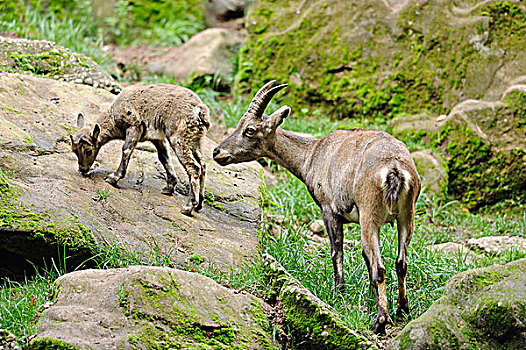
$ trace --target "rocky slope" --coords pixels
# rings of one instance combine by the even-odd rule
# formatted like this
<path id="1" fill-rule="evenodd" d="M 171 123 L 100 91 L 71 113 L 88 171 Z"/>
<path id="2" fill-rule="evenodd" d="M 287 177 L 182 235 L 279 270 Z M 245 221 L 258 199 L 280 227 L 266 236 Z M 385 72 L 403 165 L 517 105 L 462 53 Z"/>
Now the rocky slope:
<path id="1" fill-rule="evenodd" d="M 76 157 L 69 148 L 69 134 L 75 131 L 75 117 L 81 110 L 90 122 L 109 107 L 116 96 L 106 91 L 87 86 L 16 74 L 0 73 L 0 168 L 2 172 L 0 230 L 0 249 L 10 255 L 8 261 L 14 262 L 6 271 L 17 276 L 25 270 L 18 263 L 28 259 L 38 264 L 42 262 L 42 257 L 57 256 L 57 241 L 67 247 L 69 257 L 77 263 L 94 254 L 96 246 L 109 248 L 117 246 L 122 250 L 142 255 L 145 260 L 159 254 L 179 265 L 185 264 L 187 258 L 195 254 L 219 265 L 234 266 L 240 261 L 253 255 L 257 241 L 255 232 L 259 216 L 257 197 L 261 168 L 256 162 L 222 168 L 210 160 L 214 142 L 206 140 L 203 154 L 209 171 L 206 186 L 206 204 L 202 212 L 188 219 L 178 212 L 187 197 L 179 194 L 169 198 L 161 194 L 164 180 L 164 171 L 153 148 L 145 144 L 135 152 L 126 177 L 116 189 L 104 182 L 104 176 L 116 169 L 120 160 L 121 142 L 115 141 L 102 148 L 92 174 L 86 178 L 77 173 Z M 187 177 L 179 164 L 175 164 L 177 173 L 184 183 Z"/>

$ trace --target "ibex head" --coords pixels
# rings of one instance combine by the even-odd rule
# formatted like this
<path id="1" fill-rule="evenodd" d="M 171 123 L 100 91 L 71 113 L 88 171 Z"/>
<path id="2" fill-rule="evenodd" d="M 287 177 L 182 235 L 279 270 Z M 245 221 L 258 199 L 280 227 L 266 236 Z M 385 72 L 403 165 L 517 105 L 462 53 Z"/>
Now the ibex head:
<path id="1" fill-rule="evenodd" d="M 79 168 L 78 170 L 82 175 L 86 176 L 95 160 L 99 151 L 99 136 L 101 130 L 99 124 L 95 124 L 92 130 L 85 126 L 84 116 L 80 112 L 77 121 L 78 132 L 74 135 L 70 135 L 72 151 L 77 155 Z"/>
<path id="2" fill-rule="evenodd" d="M 247 111 L 240 120 L 235 131 L 217 147 L 213 151 L 214 160 L 221 165 L 225 165 L 255 160 L 267 155 L 267 151 L 273 147 L 274 143 L 276 129 L 291 112 L 290 106 L 283 106 L 269 116 L 263 114 L 266 107 L 274 95 L 288 84 L 284 84 L 273 87 L 271 86 L 276 82 L 273 80 L 264 85 L 256 94 L 250 104 Z"/>

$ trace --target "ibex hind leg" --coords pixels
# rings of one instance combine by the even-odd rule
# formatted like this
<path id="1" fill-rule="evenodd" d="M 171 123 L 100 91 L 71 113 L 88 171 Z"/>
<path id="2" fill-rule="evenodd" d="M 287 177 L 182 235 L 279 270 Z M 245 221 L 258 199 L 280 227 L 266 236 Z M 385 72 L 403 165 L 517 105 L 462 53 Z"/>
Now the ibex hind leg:
<path id="1" fill-rule="evenodd" d="M 368 268 L 371 283 L 374 287 L 377 304 L 377 314 L 375 322 L 373 326 L 373 332 L 380 334 L 385 334 L 385 328 L 387 324 L 392 322 L 387 309 L 387 297 L 385 275 L 386 270 L 381 258 L 379 246 L 379 233 L 380 227 L 375 224 L 376 220 L 364 212 L 360 218 L 361 237 L 363 250 L 362 254 Z"/>
<path id="2" fill-rule="evenodd" d="M 407 213 L 402 213 L 397 220 L 398 240 L 398 256 L 396 262 L 396 269 L 398 281 L 398 294 L 396 315 L 397 319 L 402 319 L 408 316 L 410 311 L 406 290 L 406 282 L 407 264 L 406 260 L 407 250 L 413 233 L 414 223 L 413 225 L 414 216 L 412 212 Z"/>
<path id="3" fill-rule="evenodd" d="M 158 153 L 158 158 L 164 168 L 166 172 L 166 186 L 162 189 L 161 193 L 167 195 L 171 195 L 174 193 L 174 189 L 178 181 L 177 176 L 173 167 L 173 163 L 169 148 L 169 143 L 166 139 L 162 141 L 160 140 L 153 140 L 152 142 L 156 148 Z"/>
<path id="4" fill-rule="evenodd" d="M 107 176 L 105 180 L 108 183 L 114 186 L 116 186 L 119 180 L 125 177 L 130 158 L 135 148 L 142 133 L 142 127 L 135 127 L 133 128 L 128 128 L 126 131 L 126 138 L 124 143 L 122 147 L 122 156 L 120 164 L 118 168 L 114 173 Z"/>
<path id="5" fill-rule="evenodd" d="M 192 210 L 197 207 L 200 190 L 200 178 L 202 170 L 203 170 L 201 164 L 196 160 L 190 147 L 184 140 L 177 138 L 179 139 L 170 139 L 170 141 L 180 162 L 188 175 L 189 179 L 189 198 L 187 203 L 182 207 L 181 213 L 185 215 L 191 215 Z"/>
<path id="6" fill-rule="evenodd" d="M 202 160 L 202 156 L 198 147 L 197 146 L 194 150 L 193 155 L 196 160 L 201 166 L 201 171 L 199 179 L 199 194 L 197 206 L 195 208 L 196 211 L 200 211 L 202 209 L 204 200 L 205 188 L 206 170 L 206 166 Z"/>

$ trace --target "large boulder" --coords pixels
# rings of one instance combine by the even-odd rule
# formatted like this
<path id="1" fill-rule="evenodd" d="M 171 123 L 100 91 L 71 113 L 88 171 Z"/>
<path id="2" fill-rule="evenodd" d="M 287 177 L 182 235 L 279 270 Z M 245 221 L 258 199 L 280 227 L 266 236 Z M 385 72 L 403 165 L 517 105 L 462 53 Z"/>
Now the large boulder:
<path id="1" fill-rule="evenodd" d="M 390 344 L 389 349 L 393 350 L 402 349 L 406 350 L 427 349 L 489 349 L 494 350 L 523 349 L 526 342 L 526 258 L 504 265 L 499 265 L 467 271 L 454 276 L 446 286 L 445 296 L 438 300 L 421 316 L 408 324 Z"/>
<path id="2" fill-rule="evenodd" d="M 63 81 L 89 85 L 98 88 L 102 88 L 114 93 L 118 93 L 121 89 L 117 82 L 105 71 L 90 58 L 78 53 L 72 52 L 65 48 L 50 41 L 9 38 L 0 36 L 0 71 L 9 72 L 19 72 Z"/>
<path id="3" fill-rule="evenodd" d="M 172 77 L 177 81 L 188 84 L 197 79 L 205 77 L 212 78 L 211 85 L 217 87 L 229 87 L 233 81 L 233 73 L 235 54 L 240 46 L 244 43 L 244 38 L 239 32 L 224 28 L 209 28 L 195 35 L 188 41 L 181 46 L 172 48 L 165 54 L 156 56 L 151 59 L 148 64 L 148 70 L 153 73 L 158 73 L 167 75 Z"/>
<path id="4" fill-rule="evenodd" d="M 54 304 L 42 314 L 39 320 L 37 333 L 30 343 L 32 349 L 128 349 L 274 349 L 268 320 L 265 314 L 265 304 L 253 296 L 225 288 L 207 277 L 194 273 L 169 268 L 134 266 L 127 268 L 108 270 L 84 270 L 62 276 L 55 282 L 59 291 Z"/>
<path id="5" fill-rule="evenodd" d="M 273 79 L 290 84 L 290 93 L 283 98 L 295 108 L 314 105 L 334 111 L 334 116 L 373 116 L 377 113 L 384 117 L 402 113 L 416 114 L 427 110 L 439 113 L 447 112 L 461 101 L 472 98 L 498 99 L 511 80 L 526 73 L 526 52 L 523 38 L 526 34 L 526 10 L 520 1 L 477 0 L 462 0 L 453 2 L 446 0 L 371 0 L 347 1 L 257 0 L 252 3 L 246 18 L 249 40 L 241 52 L 237 85 L 240 90 L 257 90 L 264 80 Z"/>
<path id="6" fill-rule="evenodd" d="M 449 114 L 436 117 L 425 114 L 397 117 L 390 122 L 392 133 L 403 141 L 422 140 L 427 146 L 438 150 L 444 161 L 443 171 L 447 172 L 448 194 L 451 198 L 460 200 L 470 209 L 477 209 L 483 206 L 494 204 L 504 200 L 510 200 L 506 205 L 513 206 L 526 201 L 526 136 L 526 85 L 516 80 L 505 92 L 499 101 L 467 100 L 455 106 Z"/>
<path id="7" fill-rule="evenodd" d="M 376 349 L 375 345 L 359 334 L 345 325 L 337 312 L 314 295 L 281 266 L 270 254 L 264 254 L 263 259 L 265 270 L 265 276 L 268 282 L 269 291 L 266 296 L 272 304 L 276 306 L 282 314 L 282 325 L 292 333 L 298 339 L 302 339 L 297 349 L 325 349 L 329 350 L 362 349 Z"/>
<path id="8" fill-rule="evenodd" d="M 66 247 L 68 259 L 81 261 L 97 253 L 99 248 L 106 247 L 138 256 L 145 262 L 161 257 L 177 266 L 186 265 L 190 257 L 200 256 L 193 261 L 205 260 L 219 267 L 233 266 L 254 255 L 257 242 L 256 228 L 259 220 L 258 189 L 262 167 L 257 162 L 221 167 L 210 159 L 215 143 L 208 139 L 203 144 L 204 160 L 207 164 L 206 198 L 203 210 L 192 217 L 183 216 L 179 211 L 187 199 L 185 195 L 166 196 L 161 194 L 165 175 L 154 148 L 148 144 L 140 145 L 134 153 L 129 165 L 127 175 L 115 189 L 104 181 L 104 177 L 117 169 L 121 156 L 122 141 L 115 141 L 103 146 L 91 175 L 86 178 L 77 173 L 77 157 L 70 151 L 69 136 L 76 128 L 76 115 L 82 111 L 90 124 L 99 115 L 105 113 L 115 98 L 110 92 L 88 86 L 16 74 L 0 73 L 0 243 L 1 261 L 14 262 L 7 270 L 24 277 L 24 272 L 16 262 L 28 260 L 38 265 L 44 257 L 57 257 L 57 242 Z M 187 176 L 178 162 L 174 166 L 181 182 L 187 184 Z M 4 259 L 4 252 L 9 253 L 9 258 Z M 30 264 L 26 270 L 33 270 Z"/>

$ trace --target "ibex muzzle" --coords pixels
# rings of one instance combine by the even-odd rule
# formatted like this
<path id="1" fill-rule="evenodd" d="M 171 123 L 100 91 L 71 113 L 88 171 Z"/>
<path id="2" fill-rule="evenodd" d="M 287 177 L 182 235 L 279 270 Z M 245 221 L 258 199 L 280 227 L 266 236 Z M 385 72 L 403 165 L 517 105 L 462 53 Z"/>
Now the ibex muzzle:
<path id="1" fill-rule="evenodd" d="M 356 129 L 336 131 L 319 140 L 302 137 L 278 127 L 291 112 L 291 108 L 285 106 L 268 116 L 262 114 L 273 95 L 287 85 L 272 87 L 275 81 L 271 81 L 258 91 L 234 132 L 213 151 L 214 159 L 221 165 L 255 160 L 262 157 L 268 157 L 286 168 L 305 183 L 310 194 L 321 209 L 324 222 L 330 240 L 336 287 L 340 289 L 344 287 L 343 264 L 343 224 L 351 222 L 359 223 L 361 228 L 362 254 L 368 268 L 371 281 L 376 293 L 377 314 L 373 329 L 376 333 L 385 333 L 385 325 L 391 321 L 387 308 L 387 298 L 384 267 L 379 249 L 379 230 L 386 223 L 396 221 L 398 232 L 398 256 L 396 263 L 398 286 L 397 316 L 401 317 L 409 312 L 405 281 L 407 272 L 406 253 L 412 236 L 416 201 L 420 191 L 420 180 L 411 156 L 405 145 L 390 135 L 382 131 Z"/>

